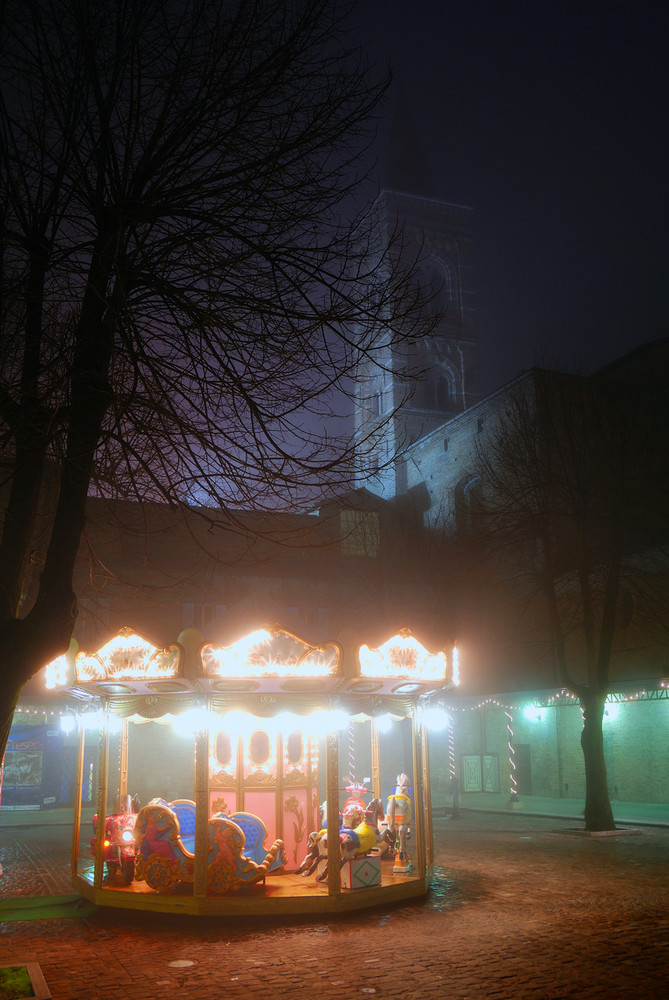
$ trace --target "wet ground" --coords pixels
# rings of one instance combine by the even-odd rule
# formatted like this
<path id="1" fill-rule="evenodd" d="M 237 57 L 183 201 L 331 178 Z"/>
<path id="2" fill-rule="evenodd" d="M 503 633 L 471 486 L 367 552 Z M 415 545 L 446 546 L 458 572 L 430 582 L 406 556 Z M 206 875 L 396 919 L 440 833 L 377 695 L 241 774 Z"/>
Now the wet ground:
<path id="1" fill-rule="evenodd" d="M 98 1000 L 116 996 L 136 1000 L 245 997 L 317 998 L 331 1000 L 360 996 L 513 1000 L 606 997 L 666 997 L 669 978 L 669 829 L 649 828 L 606 836 L 584 836 L 573 822 L 512 814 L 463 813 L 463 819 L 435 821 L 437 867 L 432 891 L 425 900 L 400 907 L 325 919 L 227 921 L 207 918 L 175 918 L 101 910 L 86 919 L 5 922 L 0 943 L 0 963 L 39 961 L 54 998 Z M 47 831 L 3 830 L 0 854 L 5 873 L 0 882 L 1 895 L 70 893 L 68 830 L 61 828 Z"/>

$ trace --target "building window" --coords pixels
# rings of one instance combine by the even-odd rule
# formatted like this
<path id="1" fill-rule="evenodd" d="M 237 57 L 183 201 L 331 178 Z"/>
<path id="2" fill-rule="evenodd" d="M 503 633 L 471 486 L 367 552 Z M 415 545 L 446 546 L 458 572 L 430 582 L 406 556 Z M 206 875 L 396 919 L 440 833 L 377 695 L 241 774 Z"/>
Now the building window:
<path id="1" fill-rule="evenodd" d="M 341 540 L 340 544 L 342 553 L 348 555 L 377 556 L 379 551 L 379 520 L 378 513 L 353 510 L 345 510 L 340 513 Z"/>
<path id="2" fill-rule="evenodd" d="M 477 516 L 481 511 L 483 495 L 481 482 L 477 477 L 473 477 L 468 480 L 461 482 L 455 489 L 455 509 L 456 529 L 459 534 L 471 534 L 475 527 Z"/>
<path id="3" fill-rule="evenodd" d="M 311 628 L 316 627 L 321 631 L 329 629 L 330 623 L 330 614 L 328 608 L 316 608 L 310 605 L 302 607 L 299 611 L 299 619 L 301 624 Z M 298 616 L 298 608 L 290 609 L 294 610 L 296 619 Z"/>
<path id="4" fill-rule="evenodd" d="M 192 603 L 184 603 L 182 606 L 182 628 L 187 628 L 192 627 L 200 629 L 204 628 L 216 618 L 225 613 L 227 609 L 227 605 L 223 604 L 211 605 L 199 605 Z"/>

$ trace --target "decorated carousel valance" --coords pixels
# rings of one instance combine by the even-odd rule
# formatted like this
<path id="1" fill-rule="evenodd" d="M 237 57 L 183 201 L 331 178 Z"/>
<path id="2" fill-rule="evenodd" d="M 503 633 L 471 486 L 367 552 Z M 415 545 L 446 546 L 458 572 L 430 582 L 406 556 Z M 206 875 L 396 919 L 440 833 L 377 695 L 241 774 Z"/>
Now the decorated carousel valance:
<path id="1" fill-rule="evenodd" d="M 438 690 L 448 688 L 458 683 L 457 653 L 454 649 L 450 663 L 444 651 L 430 652 L 413 636 L 409 629 L 404 628 L 374 649 L 364 644 L 360 646 L 358 654 L 360 676 L 346 686 L 348 690 L 360 694 L 390 695 L 408 698 L 417 697 Z"/>
<path id="2" fill-rule="evenodd" d="M 157 648 L 126 626 L 97 652 L 79 651 L 74 657 L 73 677 L 68 661 L 72 657 L 62 656 L 46 666 L 46 687 L 53 688 L 68 686 L 81 688 L 89 693 L 109 696 L 138 694 L 187 692 L 191 687 L 182 676 L 182 648 L 175 643 L 165 648 Z"/>
<path id="3" fill-rule="evenodd" d="M 201 652 L 202 668 L 201 686 L 206 690 L 219 693 L 284 692 L 299 694 L 331 691 L 339 684 L 341 669 L 341 651 L 337 644 L 330 642 L 319 645 L 313 645 L 276 625 L 269 625 L 226 646 L 216 646 L 210 642 L 204 645 Z"/>
<path id="4" fill-rule="evenodd" d="M 184 648 L 176 643 L 164 648 L 156 647 L 127 627 L 96 652 L 77 651 L 75 642 L 68 653 L 46 667 L 46 687 L 76 690 L 89 697 L 104 697 L 112 712 L 123 716 L 136 713 L 155 718 L 166 712 L 183 712 L 184 704 L 174 708 L 169 700 L 189 695 L 188 706 L 196 704 L 192 696 L 201 691 L 214 711 L 224 713 L 234 707 L 268 717 L 288 708 L 302 715 L 340 707 L 352 715 L 363 713 L 374 716 L 387 710 L 386 699 L 405 703 L 399 713 L 410 714 L 413 700 L 458 683 L 456 650 L 449 659 L 445 651 L 430 652 L 405 628 L 377 647 L 361 645 L 355 658 L 351 648 L 345 670 L 341 646 L 334 642 L 314 644 L 274 624 L 270 624 L 229 644 L 206 643 L 191 650 L 191 666 L 184 675 Z"/>

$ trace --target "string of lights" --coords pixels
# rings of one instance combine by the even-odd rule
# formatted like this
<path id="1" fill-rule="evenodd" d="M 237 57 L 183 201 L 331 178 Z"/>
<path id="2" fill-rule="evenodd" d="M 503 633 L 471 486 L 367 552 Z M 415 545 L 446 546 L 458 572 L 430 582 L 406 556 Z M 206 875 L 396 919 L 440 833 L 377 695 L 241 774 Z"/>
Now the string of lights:
<path id="1" fill-rule="evenodd" d="M 455 742 L 453 719 L 450 715 L 448 721 L 448 750 L 449 774 L 451 778 L 456 778 L 455 746 Z"/>
<path id="2" fill-rule="evenodd" d="M 510 798 L 513 802 L 518 794 L 518 789 L 515 774 L 516 769 L 515 758 L 515 750 L 513 746 L 513 717 L 510 711 L 505 708 L 504 712 L 507 718 L 507 725 L 508 739 L 507 743 L 509 751 L 509 766 Z"/>
<path id="3" fill-rule="evenodd" d="M 347 739 L 348 745 L 349 773 L 351 782 L 356 782 L 355 761 L 355 750 L 353 724 L 353 720 L 350 720 L 348 727 Z"/>

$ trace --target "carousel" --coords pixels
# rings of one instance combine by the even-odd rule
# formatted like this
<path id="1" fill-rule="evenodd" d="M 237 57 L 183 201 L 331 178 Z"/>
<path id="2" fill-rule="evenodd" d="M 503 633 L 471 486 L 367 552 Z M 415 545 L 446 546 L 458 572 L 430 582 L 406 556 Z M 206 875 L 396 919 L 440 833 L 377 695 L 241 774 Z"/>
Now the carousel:
<path id="1" fill-rule="evenodd" d="M 375 648 L 329 642 L 317 646 L 274 624 L 227 645 L 205 644 L 197 630 L 186 630 L 170 648 L 158 649 L 127 627 L 97 652 L 73 650 L 46 667 L 47 688 L 69 695 L 78 738 L 72 873 L 74 890 L 98 905 L 194 914 L 285 914 L 338 912 L 405 900 L 428 892 L 433 858 L 428 732 L 434 696 L 458 683 L 456 653 L 430 652 L 405 629 Z M 97 774 L 84 746 L 92 728 L 98 731 Z M 91 821 L 81 804 L 92 795 L 97 807 Z"/>

